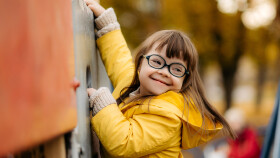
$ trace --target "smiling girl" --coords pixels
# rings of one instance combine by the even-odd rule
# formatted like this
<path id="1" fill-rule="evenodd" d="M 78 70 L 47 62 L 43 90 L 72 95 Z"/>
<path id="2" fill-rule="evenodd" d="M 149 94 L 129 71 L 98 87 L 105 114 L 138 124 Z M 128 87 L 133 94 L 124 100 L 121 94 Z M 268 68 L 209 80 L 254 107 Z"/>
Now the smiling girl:
<path id="1" fill-rule="evenodd" d="M 87 0 L 86 3 L 91 9 L 97 17 L 95 21 L 98 30 L 97 34 L 98 38 L 97 43 L 104 64 L 109 77 L 114 87 L 113 95 L 107 88 L 100 88 L 97 90 L 90 88 L 87 90 L 90 97 L 90 103 L 93 108 L 93 117 L 91 121 L 93 128 L 101 142 L 102 146 L 102 157 L 183 157 L 180 149 L 187 149 L 195 147 L 210 140 L 220 131 L 234 138 L 235 135 L 226 121 L 211 105 L 207 100 L 204 93 L 202 83 L 198 71 L 198 55 L 194 46 L 190 40 L 184 33 L 174 30 L 165 30 L 154 33 L 149 37 L 140 45 L 135 54 L 134 62 L 122 34 L 114 12 L 112 8 L 106 10 L 93 0 Z"/>

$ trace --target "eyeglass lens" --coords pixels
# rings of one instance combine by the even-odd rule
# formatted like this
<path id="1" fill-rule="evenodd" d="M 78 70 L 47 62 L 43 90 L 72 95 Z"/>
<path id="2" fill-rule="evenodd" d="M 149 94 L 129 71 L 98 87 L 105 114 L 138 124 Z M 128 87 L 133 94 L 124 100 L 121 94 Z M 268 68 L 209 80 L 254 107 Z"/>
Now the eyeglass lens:
<path id="1" fill-rule="evenodd" d="M 159 69 L 163 68 L 166 64 L 166 62 L 162 57 L 155 55 L 151 55 L 148 60 L 149 60 L 149 65 L 154 68 Z M 185 73 L 185 67 L 182 65 L 177 63 L 174 63 L 170 64 L 169 70 L 172 75 L 177 76 L 183 76 Z"/>

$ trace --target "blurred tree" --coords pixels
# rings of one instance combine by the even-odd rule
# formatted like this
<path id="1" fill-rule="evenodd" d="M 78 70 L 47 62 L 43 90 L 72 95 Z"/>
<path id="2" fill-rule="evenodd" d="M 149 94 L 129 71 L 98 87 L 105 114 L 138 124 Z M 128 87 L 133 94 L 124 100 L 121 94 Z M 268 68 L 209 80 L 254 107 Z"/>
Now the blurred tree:
<path id="1" fill-rule="evenodd" d="M 273 22 L 267 27 L 263 27 L 248 31 L 246 38 L 247 43 L 246 44 L 246 50 L 251 56 L 255 61 L 258 67 L 257 89 L 256 104 L 259 107 L 263 98 L 264 87 L 265 82 L 278 82 L 280 75 L 279 66 L 280 68 L 280 54 L 279 50 L 280 42 L 280 35 L 279 31 L 280 27 L 280 7 L 279 0 L 275 0 L 275 4 L 277 4 L 276 11 L 276 16 Z"/>
<path id="2" fill-rule="evenodd" d="M 194 0 L 183 1 L 186 3 L 182 6 L 186 6 L 185 12 L 190 20 L 190 31 L 193 35 L 193 39 L 195 39 L 196 45 L 200 54 L 201 63 L 202 68 L 212 62 L 217 62 L 220 66 L 222 72 L 223 82 L 225 93 L 226 109 L 230 108 L 231 102 L 232 91 L 234 84 L 234 78 L 237 67 L 237 64 L 241 56 L 244 54 L 245 36 L 247 30 L 244 26 L 241 20 L 241 13 L 233 14 L 230 15 L 221 13 L 217 8 L 217 2 L 215 1 L 202 0 L 198 1 Z"/>
<path id="3" fill-rule="evenodd" d="M 247 41 L 248 41 L 246 45 L 248 54 L 250 54 L 252 58 L 255 62 L 257 66 L 258 70 L 257 85 L 256 104 L 257 106 L 261 104 L 262 96 L 264 88 L 263 86 L 266 79 L 267 73 L 267 62 L 268 64 L 267 54 L 265 53 L 265 49 L 270 42 L 269 36 L 267 30 L 263 28 L 259 28 L 261 29 L 253 30 L 249 30 L 247 36 Z"/>
<path id="4" fill-rule="evenodd" d="M 278 47 L 277 56 L 278 54 L 276 62 L 277 63 L 276 67 L 279 68 L 280 66 L 280 47 L 279 49 L 280 45 L 280 30 L 279 32 L 280 28 L 280 0 L 276 0 L 277 2 L 276 1 L 277 7 L 276 16 L 272 24 L 271 25 L 270 33 L 275 36 L 272 36 L 275 40 Z M 279 72 L 275 72 L 277 73 L 277 77 L 276 77 L 279 81 L 280 75 L 280 71 L 277 71 Z"/>
<path id="5" fill-rule="evenodd" d="M 235 73 L 237 69 L 237 65 L 239 60 L 244 53 L 245 51 L 244 47 L 245 43 L 244 38 L 247 30 L 243 24 L 240 17 L 242 13 L 238 12 L 234 17 L 228 18 L 226 19 L 230 20 L 232 20 L 229 25 L 225 26 L 226 25 L 222 26 L 225 28 L 229 28 L 234 30 L 235 34 L 232 34 L 232 36 L 228 36 L 228 32 L 226 32 L 230 30 L 220 29 L 216 29 L 214 30 L 214 34 L 218 48 L 216 53 L 218 61 L 221 67 L 223 79 L 223 83 L 225 91 L 226 107 L 226 109 L 230 108 L 231 103 L 232 99 L 231 100 L 232 92 L 234 84 L 234 79 Z M 223 24 L 218 22 L 217 22 L 217 24 Z M 222 13 L 217 13 L 220 14 Z"/>

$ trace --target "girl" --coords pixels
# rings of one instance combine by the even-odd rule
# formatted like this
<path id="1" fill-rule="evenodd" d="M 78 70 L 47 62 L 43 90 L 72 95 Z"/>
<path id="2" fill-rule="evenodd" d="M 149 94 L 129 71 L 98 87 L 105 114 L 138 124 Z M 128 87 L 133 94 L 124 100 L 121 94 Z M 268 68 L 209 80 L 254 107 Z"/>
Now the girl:
<path id="1" fill-rule="evenodd" d="M 207 100 L 203 91 L 202 84 L 197 70 L 198 62 L 198 55 L 194 46 L 186 35 L 180 31 L 170 30 L 166 30 L 157 32 L 152 35 L 142 43 L 136 53 L 134 62 L 133 64 L 131 54 L 123 37 L 114 12 L 112 8 L 106 10 L 93 0 L 86 0 L 86 3 L 91 9 L 97 17 L 95 21 L 98 30 L 97 35 L 99 38 L 97 42 L 107 73 L 114 87 L 113 95 L 107 88 L 101 88 L 97 90 L 91 88 L 87 90 L 90 97 L 90 105 L 93 106 L 93 117 L 91 121 L 93 128 L 101 142 L 102 146 L 102 156 L 107 157 L 182 157 L 181 149 L 187 149 L 195 147 L 213 138 L 217 132 L 222 130 L 226 134 L 230 134 L 234 139 L 235 135 L 224 119 L 210 104 Z"/>

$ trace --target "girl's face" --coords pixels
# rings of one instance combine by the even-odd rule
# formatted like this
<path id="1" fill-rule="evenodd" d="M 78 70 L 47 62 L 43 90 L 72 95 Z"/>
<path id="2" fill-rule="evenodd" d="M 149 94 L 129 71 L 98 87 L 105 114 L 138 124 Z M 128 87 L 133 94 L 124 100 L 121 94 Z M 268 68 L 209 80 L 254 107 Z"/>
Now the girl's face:
<path id="1" fill-rule="evenodd" d="M 182 87 L 182 85 L 186 75 L 182 77 L 179 78 L 172 75 L 169 71 L 167 66 L 166 66 L 161 69 L 157 69 L 153 68 L 148 64 L 148 60 L 144 57 L 143 58 L 138 69 L 139 70 L 140 90 L 140 94 L 143 95 L 159 95 L 168 91 L 171 90 L 178 92 L 179 92 Z M 145 55 L 148 56 L 154 54 L 159 55 L 164 58 L 164 59 L 168 65 L 172 63 L 179 63 L 186 67 L 187 68 L 186 64 L 182 59 L 176 58 L 167 58 L 166 55 L 166 47 L 168 46 L 164 46 L 162 50 L 155 50 L 156 47 L 157 49 L 158 44 L 154 44 L 153 48 Z"/>

